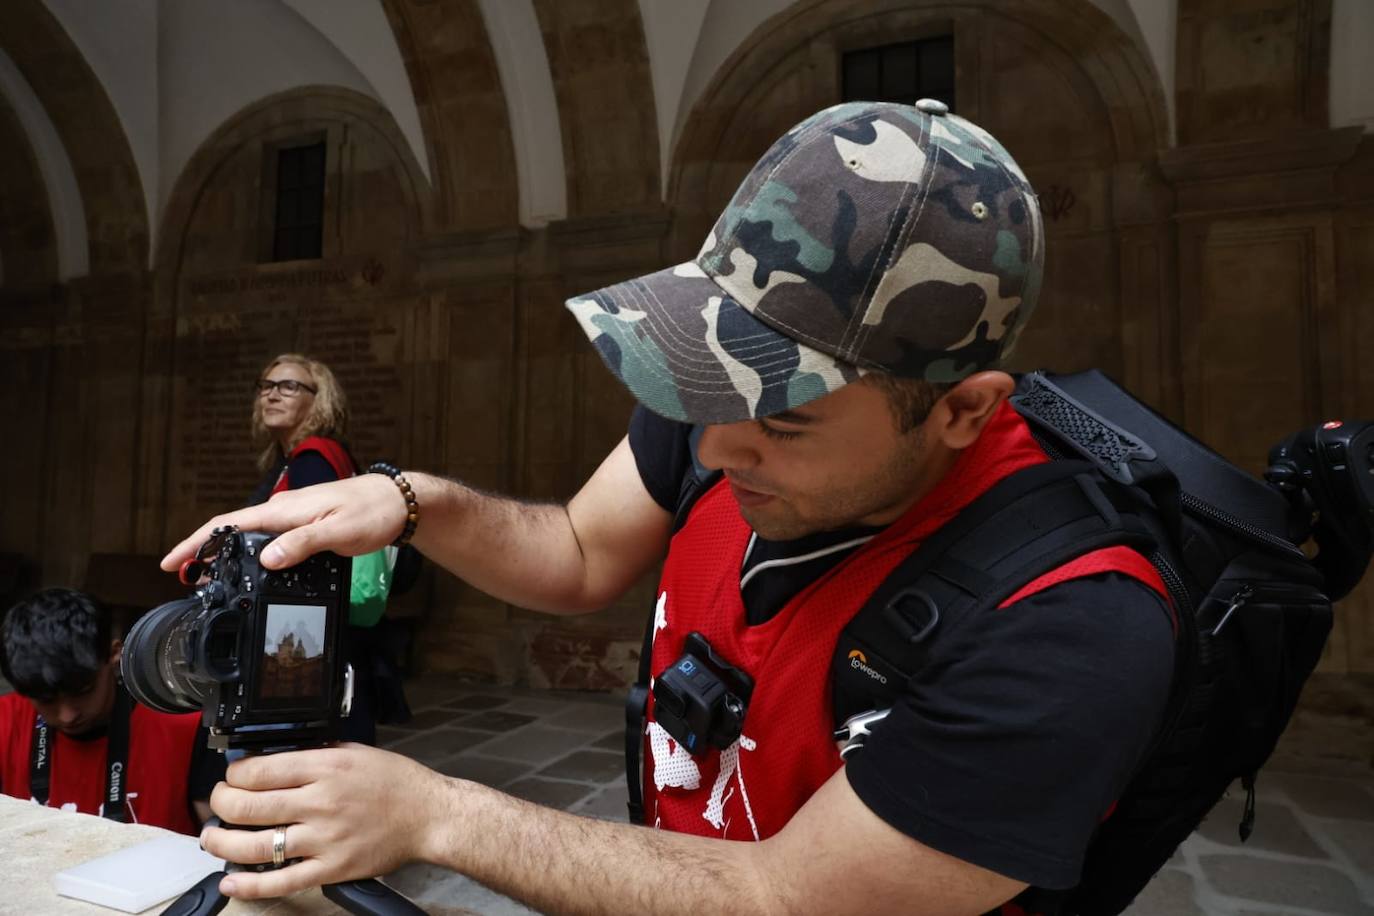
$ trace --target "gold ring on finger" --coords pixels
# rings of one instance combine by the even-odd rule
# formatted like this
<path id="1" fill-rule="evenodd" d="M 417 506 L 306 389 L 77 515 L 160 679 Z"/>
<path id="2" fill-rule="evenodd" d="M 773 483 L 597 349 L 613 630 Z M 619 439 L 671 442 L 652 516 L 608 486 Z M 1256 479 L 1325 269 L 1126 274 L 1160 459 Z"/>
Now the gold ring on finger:
<path id="1" fill-rule="evenodd" d="M 281 825 L 274 829 L 272 840 L 272 863 L 275 868 L 280 868 L 285 864 L 286 856 L 286 837 L 287 825 Z"/>

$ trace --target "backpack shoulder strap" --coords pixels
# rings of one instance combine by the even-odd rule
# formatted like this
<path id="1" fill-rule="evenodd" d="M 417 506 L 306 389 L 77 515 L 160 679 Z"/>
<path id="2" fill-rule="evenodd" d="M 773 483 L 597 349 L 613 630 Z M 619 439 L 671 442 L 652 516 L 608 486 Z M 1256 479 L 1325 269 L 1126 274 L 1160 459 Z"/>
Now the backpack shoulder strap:
<path id="1" fill-rule="evenodd" d="M 627 803 L 630 823 L 643 824 L 643 797 L 640 764 L 640 758 L 651 671 L 652 648 L 656 613 L 651 613 L 648 617 L 642 642 L 636 680 L 627 691 L 625 707 L 625 754 L 628 798 Z M 696 444 L 700 437 L 701 427 L 694 427 L 690 440 L 693 460 L 692 468 L 684 476 L 671 531 L 674 535 L 684 527 L 693 508 L 703 495 L 712 489 L 723 475 L 720 471 L 708 471 L 696 461 Z"/>
<path id="2" fill-rule="evenodd" d="M 1023 586 L 1079 556 L 1105 547 L 1128 546 L 1151 558 L 1156 552 L 1156 537 L 1143 517 L 1149 510 L 1137 489 L 1110 481 L 1086 461 L 1058 460 L 1024 469 L 997 483 L 910 555 L 881 584 L 841 633 L 832 661 L 834 718 L 837 728 L 853 715 L 887 708 L 904 691 L 907 680 L 925 663 L 930 636 L 960 628 L 971 616 L 992 609 Z M 869 670 L 850 675 L 858 660 Z"/>

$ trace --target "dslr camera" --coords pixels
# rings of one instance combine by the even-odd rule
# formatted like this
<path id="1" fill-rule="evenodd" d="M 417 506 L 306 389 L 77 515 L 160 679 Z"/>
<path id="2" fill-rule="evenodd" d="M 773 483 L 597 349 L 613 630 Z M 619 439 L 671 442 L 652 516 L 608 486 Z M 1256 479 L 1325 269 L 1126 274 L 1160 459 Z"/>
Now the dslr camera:
<path id="1" fill-rule="evenodd" d="M 164 604 L 143 615 L 128 632 L 120 669 L 126 686 L 137 702 L 168 714 L 202 711 L 211 748 L 261 752 L 322 746 L 336 739 L 340 720 L 348 714 L 352 698 L 352 669 L 343 661 L 342 644 L 350 590 L 351 560 L 331 553 L 320 553 L 289 569 L 268 570 L 259 563 L 262 550 L 275 536 L 228 527 L 217 529 L 180 571 L 181 581 L 195 589 L 189 597 Z"/>

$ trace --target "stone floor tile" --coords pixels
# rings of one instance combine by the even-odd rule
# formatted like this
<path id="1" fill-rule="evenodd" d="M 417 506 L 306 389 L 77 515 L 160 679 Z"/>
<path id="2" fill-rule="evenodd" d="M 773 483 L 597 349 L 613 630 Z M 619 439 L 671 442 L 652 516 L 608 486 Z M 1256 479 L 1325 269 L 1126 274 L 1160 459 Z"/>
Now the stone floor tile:
<path id="1" fill-rule="evenodd" d="M 423 863 L 412 863 L 382 878 L 384 882 L 421 905 L 433 916 L 444 908 L 450 911 L 517 916 L 534 912 L 507 897 L 497 894 L 479 883 L 447 869 Z"/>
<path id="2" fill-rule="evenodd" d="M 415 732 L 411 730 L 402 728 L 392 725 L 380 725 L 376 727 L 377 742 L 379 746 L 386 746 L 397 741 L 409 738 L 414 737 Z"/>
<path id="3" fill-rule="evenodd" d="M 588 798 L 570 810 L 578 814 L 613 821 L 628 822 L 628 812 L 627 808 L 628 794 L 627 788 L 623 784 L 617 787 L 609 787 Z"/>
<path id="4" fill-rule="evenodd" d="M 520 779 L 506 786 L 504 791 L 534 803 L 565 810 L 577 804 L 599 790 L 594 786 L 584 784 L 543 779 L 536 777 Z"/>
<path id="5" fill-rule="evenodd" d="M 432 913 L 434 905 L 456 906 L 486 916 L 538 916 L 534 911 L 509 898 L 495 892 L 470 878 L 450 872 L 447 878 L 432 885 L 417 901 Z"/>
<path id="6" fill-rule="evenodd" d="M 406 865 L 380 878 L 384 883 L 401 893 L 413 899 L 419 899 L 429 888 L 454 876 L 456 873 L 448 869 L 422 862 L 415 862 Z"/>
<path id="7" fill-rule="evenodd" d="M 1221 801 L 1208 816 L 1199 829 L 1199 833 L 1217 843 L 1248 850 L 1264 850 L 1315 859 L 1328 859 L 1328 855 L 1313 839 L 1300 823 L 1289 806 L 1277 800 L 1257 802 L 1253 834 L 1242 844 L 1238 832 L 1244 808 L 1244 798 L 1232 796 Z"/>
<path id="8" fill-rule="evenodd" d="M 442 675 L 424 675 L 417 678 L 408 679 L 404 685 L 407 701 L 411 708 L 417 710 L 440 705 L 474 691 L 474 684 L 461 679 Z"/>
<path id="9" fill-rule="evenodd" d="M 557 760 L 539 770 L 538 775 L 547 777 L 599 783 L 604 783 L 623 775 L 625 771 L 625 762 L 624 755 L 598 750 L 579 750 Z"/>
<path id="10" fill-rule="evenodd" d="M 409 721 L 404 723 L 397 723 L 393 726 L 387 726 L 413 732 L 424 730 L 446 725 L 467 718 L 469 713 L 443 708 L 434 708 L 414 713 Z"/>
<path id="11" fill-rule="evenodd" d="M 566 755 L 571 751 L 581 747 L 581 734 L 540 724 L 535 724 L 496 738 L 483 746 L 482 755 L 520 760 L 542 765 L 549 763 Z"/>
<path id="12" fill-rule="evenodd" d="M 1197 902 L 1195 880 L 1190 874 L 1174 868 L 1165 868 L 1157 874 L 1122 916 L 1209 916 Z"/>
<path id="13" fill-rule="evenodd" d="M 513 688 L 512 696 L 546 699 L 572 703 L 585 703 L 623 710 L 625 695 L 625 690 L 608 692 L 552 689 L 544 688 Z"/>
<path id="14" fill-rule="evenodd" d="M 541 718 L 547 718 L 550 724 L 557 724 L 556 719 L 570 704 L 566 701 L 548 698 L 530 697 L 518 697 L 509 700 L 507 704 L 503 707 L 503 711 L 517 712 Z"/>
<path id="15" fill-rule="evenodd" d="M 389 745 L 387 749 L 429 765 L 442 761 L 460 752 L 488 741 L 493 737 L 491 733 L 457 728 L 445 729 L 430 730 L 412 738 Z"/>
<path id="16" fill-rule="evenodd" d="M 1315 816 L 1368 821 L 1374 821 L 1374 795 L 1356 780 L 1285 773 L 1265 774 L 1263 781 L 1283 791 L 1301 811 Z"/>
<path id="17" fill-rule="evenodd" d="M 516 729 L 535 721 L 535 716 L 508 712 L 501 710 L 490 710 L 471 715 L 462 722 L 465 727 L 499 732 L 510 731 Z"/>
<path id="18" fill-rule="evenodd" d="M 623 727 L 615 731 L 610 732 L 590 745 L 592 747 L 623 751 L 625 744 L 625 729 Z"/>
<path id="19" fill-rule="evenodd" d="M 1260 902 L 1347 916 L 1374 916 L 1374 907 L 1361 900 L 1356 884 L 1345 874 L 1330 866 L 1254 856 L 1228 855 L 1199 855 L 1199 863 L 1204 876 L 1213 888 L 1222 894 L 1249 902 Z"/>
<path id="20" fill-rule="evenodd" d="M 1374 885 L 1374 830 L 1369 823 L 1361 821 L 1330 819 L 1322 819 L 1315 822 L 1315 828 L 1322 837 L 1330 841 L 1346 855 L 1355 868 L 1359 870 L 1366 881 Z"/>
<path id="21" fill-rule="evenodd" d="M 532 769 L 531 765 L 523 762 L 487 757 L 472 753 L 462 753 L 436 767 L 439 772 L 445 775 L 469 780 L 499 789 L 512 781 L 529 773 Z"/>
<path id="22" fill-rule="evenodd" d="M 508 698 L 477 693 L 463 696 L 450 700 L 442 704 L 442 708 L 461 711 L 478 712 L 506 706 L 509 702 Z"/>
<path id="23" fill-rule="evenodd" d="M 584 703 L 577 703 L 567 705 L 547 720 L 548 724 L 567 729 L 588 732 L 594 735 L 602 735 L 624 721 L 623 709 L 603 705 Z"/>

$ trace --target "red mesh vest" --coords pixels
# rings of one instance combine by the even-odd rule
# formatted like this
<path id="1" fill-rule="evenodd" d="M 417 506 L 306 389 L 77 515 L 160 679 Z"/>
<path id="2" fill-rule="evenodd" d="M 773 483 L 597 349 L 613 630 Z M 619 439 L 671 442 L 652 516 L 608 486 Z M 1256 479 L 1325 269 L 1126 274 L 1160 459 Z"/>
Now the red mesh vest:
<path id="1" fill-rule="evenodd" d="M 340 443 L 327 437 L 313 436 L 306 438 L 293 449 L 288 457 L 288 462 L 299 455 L 309 451 L 315 451 L 322 455 L 334 470 L 338 479 L 345 479 L 355 475 L 353 463 L 347 452 Z M 271 492 L 272 495 L 290 489 L 290 483 L 288 477 L 288 469 L 284 467 Z"/>
<path id="2" fill-rule="evenodd" d="M 701 631 L 719 654 L 754 677 L 755 685 L 741 738 L 724 752 L 712 749 L 695 758 L 654 722 L 653 700 L 650 696 L 645 738 L 645 817 L 648 824 L 676 831 L 738 840 L 767 838 L 781 829 L 807 800 L 842 764 L 832 736 L 830 661 L 840 631 L 882 581 L 926 538 L 1005 475 L 1048 460 L 1019 416 L 1004 403 L 976 443 L 966 450 L 940 484 L 885 530 L 792 598 L 770 621 L 749 627 L 739 589 L 740 568 L 751 532 L 724 480 L 700 498 L 673 540 L 658 591 L 651 671 L 658 674 L 679 657 L 687 633 Z M 1164 592 L 1164 586 L 1146 559 L 1126 548 L 1110 548 L 1085 555 L 1021 588 L 1004 606 L 1061 581 L 1107 571 L 1120 571 Z"/>

